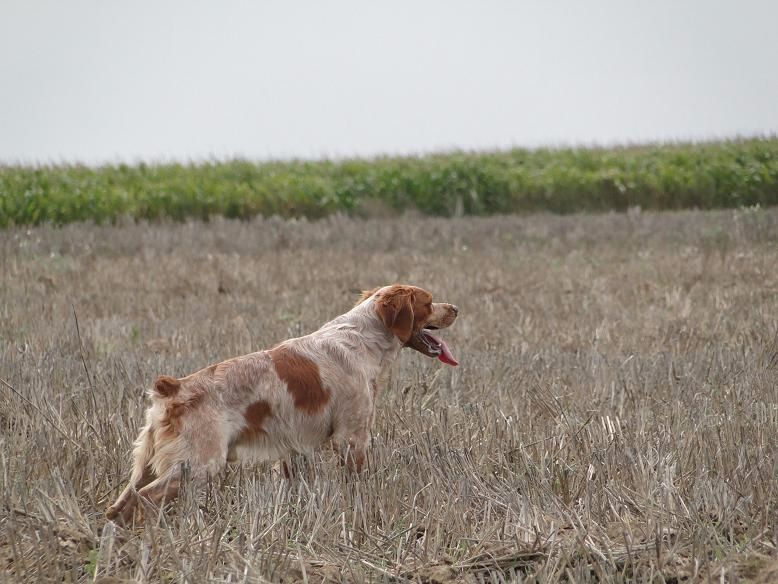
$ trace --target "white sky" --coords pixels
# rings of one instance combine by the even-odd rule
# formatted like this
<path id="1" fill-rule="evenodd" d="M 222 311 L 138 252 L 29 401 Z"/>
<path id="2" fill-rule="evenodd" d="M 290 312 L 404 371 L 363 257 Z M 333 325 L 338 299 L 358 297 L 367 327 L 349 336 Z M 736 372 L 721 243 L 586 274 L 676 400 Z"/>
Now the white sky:
<path id="1" fill-rule="evenodd" d="M 776 133 L 778 125 L 778 5 L 775 0 L 582 0 L 341 2 L 146 0 L 0 0 L 0 162 L 98 162 L 245 157 L 253 159 L 411 153 L 435 150 L 713 138 Z"/>

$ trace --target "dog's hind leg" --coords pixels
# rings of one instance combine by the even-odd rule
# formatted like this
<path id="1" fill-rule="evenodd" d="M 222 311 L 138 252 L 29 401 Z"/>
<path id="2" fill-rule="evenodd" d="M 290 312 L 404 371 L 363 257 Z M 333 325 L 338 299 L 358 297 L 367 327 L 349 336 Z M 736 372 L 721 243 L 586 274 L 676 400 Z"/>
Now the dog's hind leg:
<path id="1" fill-rule="evenodd" d="M 165 461 L 163 468 L 159 470 L 160 476 L 139 490 L 138 495 L 143 501 L 151 504 L 159 511 L 168 503 L 177 498 L 182 486 L 182 480 L 191 481 L 197 489 L 201 489 L 207 478 L 221 472 L 227 464 L 229 437 L 215 432 L 209 434 L 198 432 L 186 435 L 183 441 L 174 446 L 168 445 L 169 450 L 160 449 L 158 453 Z"/>
<path id="2" fill-rule="evenodd" d="M 178 496 L 181 485 L 181 473 L 179 467 L 172 472 L 162 477 L 156 479 L 137 492 L 140 498 L 153 504 L 155 508 L 160 509 L 167 503 L 172 501 Z"/>

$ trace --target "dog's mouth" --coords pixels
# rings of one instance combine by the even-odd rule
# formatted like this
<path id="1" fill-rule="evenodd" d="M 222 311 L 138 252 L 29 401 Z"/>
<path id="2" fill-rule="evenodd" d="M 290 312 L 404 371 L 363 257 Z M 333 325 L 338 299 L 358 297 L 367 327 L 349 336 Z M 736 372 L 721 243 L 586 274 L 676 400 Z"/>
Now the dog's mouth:
<path id="1" fill-rule="evenodd" d="M 436 357 L 442 362 L 452 366 L 457 366 L 458 362 L 445 342 L 430 331 L 437 330 L 437 326 L 431 325 L 423 328 L 414 333 L 406 345 L 430 357 Z"/>

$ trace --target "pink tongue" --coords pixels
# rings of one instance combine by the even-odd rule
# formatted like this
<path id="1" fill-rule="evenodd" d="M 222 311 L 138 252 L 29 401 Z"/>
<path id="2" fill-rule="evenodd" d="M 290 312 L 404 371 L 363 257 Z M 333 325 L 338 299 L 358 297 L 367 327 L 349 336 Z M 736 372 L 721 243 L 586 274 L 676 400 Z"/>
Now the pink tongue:
<path id="1" fill-rule="evenodd" d="M 440 344 L 441 351 L 442 351 L 438 358 L 441 361 L 452 366 L 457 366 L 458 362 L 453 356 L 445 342 L 440 339 L 437 339 Z"/>

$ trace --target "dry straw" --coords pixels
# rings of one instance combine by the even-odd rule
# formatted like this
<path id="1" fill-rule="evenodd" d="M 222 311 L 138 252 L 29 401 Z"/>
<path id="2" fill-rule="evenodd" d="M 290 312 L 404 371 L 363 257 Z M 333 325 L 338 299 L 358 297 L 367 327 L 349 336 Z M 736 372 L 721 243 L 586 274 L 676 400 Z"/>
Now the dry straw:
<path id="1" fill-rule="evenodd" d="M 778 509 L 778 212 L 761 209 L 748 211 L 445 220 L 423 219 L 230 222 L 12 229 L 0 233 L 0 579 L 17 582 L 162 581 L 182 582 L 351 581 L 431 582 L 736 580 L 767 582 L 777 577 Z M 205 365 L 309 331 L 351 305 L 355 290 L 393 281 L 414 282 L 459 305 L 461 318 L 445 335 L 462 364 L 456 370 L 414 354 L 403 355 L 380 402 L 367 473 L 357 479 L 346 475 L 325 450 L 294 480 L 285 482 L 271 464 L 239 466 L 215 477 L 202 496 L 190 491 L 166 514 L 128 531 L 106 524 L 101 513 L 126 479 L 130 446 L 143 417 L 143 392 L 158 373 L 183 375 Z"/>

